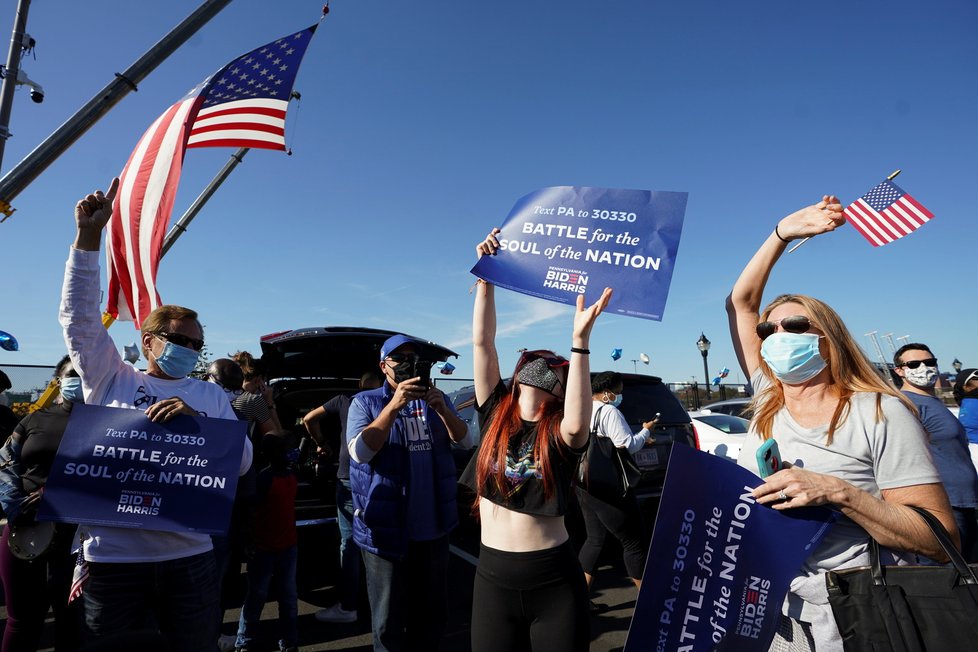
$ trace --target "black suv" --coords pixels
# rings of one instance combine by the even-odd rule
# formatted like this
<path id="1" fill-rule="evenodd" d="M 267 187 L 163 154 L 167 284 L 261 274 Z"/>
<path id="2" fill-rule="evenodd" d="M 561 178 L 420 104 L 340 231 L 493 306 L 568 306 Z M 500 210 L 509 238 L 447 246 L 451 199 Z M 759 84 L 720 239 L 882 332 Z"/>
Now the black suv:
<path id="1" fill-rule="evenodd" d="M 624 400 L 619 408 L 626 418 L 633 431 L 638 432 L 644 422 L 652 420 L 657 412 L 661 415 L 652 433 L 656 443 L 647 445 L 632 456 L 642 471 L 642 478 L 635 492 L 647 523 L 651 528 L 664 482 L 668 459 L 674 442 L 698 448 L 690 418 L 680 402 L 659 377 L 646 375 L 622 373 L 624 384 L 623 392 Z M 479 442 L 478 421 L 474 406 L 474 389 L 470 385 L 449 394 L 456 409 L 469 426 L 467 441 Z M 455 451 L 457 465 L 460 473 L 476 449 L 465 450 L 460 448 Z"/>
<path id="2" fill-rule="evenodd" d="M 311 327 L 268 334 L 260 339 L 261 359 L 266 368 L 279 418 L 283 426 L 301 437 L 305 435 L 302 417 L 337 394 L 358 392 L 359 379 L 366 371 L 378 369 L 379 353 L 383 342 L 398 332 L 388 330 L 354 327 Z M 296 506 L 296 515 L 300 547 L 308 549 L 308 553 L 299 555 L 298 578 L 307 587 L 321 586 L 337 569 L 338 532 L 335 526 L 335 483 L 337 460 L 335 455 L 331 458 L 310 457 L 298 470 L 300 486 Z M 413 338 L 421 342 L 419 356 L 430 361 L 445 361 L 457 353 L 420 338 Z M 342 445 L 339 420 L 328 415 L 321 423 L 323 435 L 334 453 Z M 313 451 L 316 445 L 304 442 Z"/>

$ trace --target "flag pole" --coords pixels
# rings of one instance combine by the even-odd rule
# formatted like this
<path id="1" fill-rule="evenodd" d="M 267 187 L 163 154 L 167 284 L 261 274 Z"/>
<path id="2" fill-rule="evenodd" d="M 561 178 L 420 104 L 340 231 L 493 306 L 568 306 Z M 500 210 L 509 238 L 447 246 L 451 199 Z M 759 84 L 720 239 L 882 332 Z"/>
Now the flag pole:
<path id="1" fill-rule="evenodd" d="M 791 253 L 797 249 L 811 238 L 813 236 L 808 236 L 792 247 L 787 253 Z M 887 182 L 893 180 L 897 175 L 901 173 L 901 169 L 897 169 L 886 178 Z"/>
<path id="2" fill-rule="evenodd" d="M 171 228 L 167 234 L 162 245 L 160 257 L 162 259 L 180 236 L 185 232 L 186 228 L 199 213 L 203 207 L 241 161 L 251 148 L 242 147 L 232 154 L 230 159 L 205 188 L 181 217 Z"/>

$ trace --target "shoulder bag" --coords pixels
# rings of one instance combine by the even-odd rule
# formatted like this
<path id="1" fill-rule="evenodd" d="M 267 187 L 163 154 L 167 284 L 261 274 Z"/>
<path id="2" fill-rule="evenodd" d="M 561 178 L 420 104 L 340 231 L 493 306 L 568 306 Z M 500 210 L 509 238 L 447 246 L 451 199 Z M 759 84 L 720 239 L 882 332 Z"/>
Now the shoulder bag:
<path id="1" fill-rule="evenodd" d="M 924 519 L 951 560 L 950 564 L 942 566 L 880 566 L 879 544 L 873 539 L 870 543 L 871 565 L 825 573 L 829 602 L 841 634 L 845 652 L 881 651 L 904 652 L 978 650 L 978 564 L 969 565 L 954 547 L 946 530 L 939 521 L 924 509 L 911 507 Z"/>
<path id="2" fill-rule="evenodd" d="M 595 412 L 589 438 L 589 445 L 580 466 L 579 479 L 583 488 L 593 496 L 608 501 L 619 500 L 627 495 L 638 483 L 641 478 L 641 471 L 626 449 L 617 447 L 610 438 L 598 435 L 602 406 Z"/>

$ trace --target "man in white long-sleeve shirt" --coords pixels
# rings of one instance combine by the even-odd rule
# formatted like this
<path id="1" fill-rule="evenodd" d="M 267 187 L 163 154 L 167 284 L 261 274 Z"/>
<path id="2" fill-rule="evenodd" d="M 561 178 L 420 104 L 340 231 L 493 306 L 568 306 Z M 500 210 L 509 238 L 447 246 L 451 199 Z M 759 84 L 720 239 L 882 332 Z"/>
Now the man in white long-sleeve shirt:
<path id="1" fill-rule="evenodd" d="M 103 230 L 112 213 L 112 204 L 119 182 L 115 179 L 106 195 L 99 190 L 79 201 L 75 207 L 76 237 L 67 262 L 59 316 L 71 360 L 82 380 L 86 404 L 142 410 L 154 422 L 165 422 L 180 414 L 236 419 L 223 390 L 217 385 L 188 378 L 203 346 L 203 330 L 195 312 L 178 306 L 161 306 L 148 315 L 141 325 L 141 345 L 148 364 L 144 373 L 124 363 L 102 323 L 99 308 L 100 286 L 99 251 Z M 89 579 L 84 589 L 86 628 L 93 637 L 146 627 L 152 613 L 171 650 L 209 652 L 216 647 L 218 596 L 216 571 L 210 536 L 205 534 L 83 525 L 84 555 L 89 567 Z M 245 438 L 239 473 L 243 475 L 251 465 L 252 444 Z"/>

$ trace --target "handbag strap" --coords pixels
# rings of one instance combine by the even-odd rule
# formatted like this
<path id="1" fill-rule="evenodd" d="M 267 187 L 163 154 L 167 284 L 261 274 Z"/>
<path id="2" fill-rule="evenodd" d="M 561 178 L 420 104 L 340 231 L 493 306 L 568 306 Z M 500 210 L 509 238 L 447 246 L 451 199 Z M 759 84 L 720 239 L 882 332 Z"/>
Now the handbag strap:
<path id="1" fill-rule="evenodd" d="M 906 505 L 921 516 L 926 525 L 930 528 L 939 544 L 950 559 L 951 563 L 956 570 L 963 584 L 978 585 L 978 578 L 967 562 L 954 546 L 949 534 L 943 524 L 925 509 L 912 505 Z M 874 585 L 885 586 L 880 559 L 879 543 L 871 537 L 870 544 L 871 564 Z"/>
<path id="2" fill-rule="evenodd" d="M 594 415 L 590 432 L 591 436 L 598 436 L 598 433 L 600 421 L 600 415 L 605 405 L 601 405 L 597 410 Z"/>

